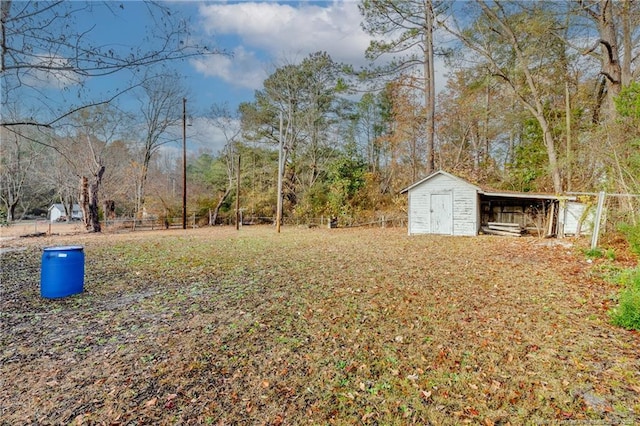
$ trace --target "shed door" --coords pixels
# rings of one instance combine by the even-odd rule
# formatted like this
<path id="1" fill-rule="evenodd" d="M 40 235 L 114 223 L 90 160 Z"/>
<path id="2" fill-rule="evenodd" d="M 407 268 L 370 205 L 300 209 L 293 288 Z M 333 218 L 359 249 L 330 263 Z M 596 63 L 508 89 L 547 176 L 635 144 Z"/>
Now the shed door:
<path id="1" fill-rule="evenodd" d="M 431 194 L 431 207 L 430 211 L 431 223 L 431 233 L 436 234 L 453 235 L 453 213 L 452 192 L 446 193 L 435 193 Z"/>

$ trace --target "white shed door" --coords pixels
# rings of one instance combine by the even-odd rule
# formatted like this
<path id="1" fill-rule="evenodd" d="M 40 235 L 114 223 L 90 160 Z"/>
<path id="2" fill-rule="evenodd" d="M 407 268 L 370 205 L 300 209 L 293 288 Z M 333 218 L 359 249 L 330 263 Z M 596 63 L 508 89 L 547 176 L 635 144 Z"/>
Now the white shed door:
<path id="1" fill-rule="evenodd" d="M 430 215 L 431 219 L 431 233 L 436 234 L 453 235 L 453 212 L 452 193 L 448 193 L 435 193 L 431 194 Z"/>

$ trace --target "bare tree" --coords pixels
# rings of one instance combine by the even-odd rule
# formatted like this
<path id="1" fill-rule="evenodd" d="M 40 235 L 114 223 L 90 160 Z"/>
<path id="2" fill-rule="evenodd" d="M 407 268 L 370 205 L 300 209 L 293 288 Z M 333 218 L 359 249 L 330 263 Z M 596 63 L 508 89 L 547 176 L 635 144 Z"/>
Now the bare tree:
<path id="1" fill-rule="evenodd" d="M 614 1 L 610 0 L 581 0 L 577 1 L 578 9 L 578 16 L 584 17 L 596 27 L 594 32 L 591 28 L 587 37 L 595 40 L 592 46 L 586 49 L 579 49 L 583 54 L 591 56 L 598 60 L 601 65 L 600 73 L 602 77 L 602 95 L 598 98 L 605 103 L 605 110 L 609 119 L 617 118 L 615 107 L 613 99 L 620 94 L 621 90 L 640 76 L 640 5 L 637 1 L 629 0 Z"/>
<path id="2" fill-rule="evenodd" d="M 23 101 L 27 96 L 33 103 L 33 117 L 12 119 L 3 115 L 0 122 L 3 127 L 16 129 L 20 125 L 51 127 L 80 109 L 110 102 L 132 88 L 133 84 L 125 84 L 112 92 L 98 98 L 95 94 L 87 93 L 83 84 L 86 79 L 106 76 L 127 71 L 134 72 L 153 64 L 205 55 L 222 53 L 196 44 L 190 39 L 188 24 L 166 5 L 150 1 L 144 3 L 153 24 L 147 30 L 145 39 L 131 46 L 118 46 L 111 44 L 102 44 L 93 39 L 95 24 L 82 18 L 92 14 L 125 14 L 134 3 L 88 2 L 70 2 L 66 1 L 40 2 L 35 1 L 17 2 L 3 0 L 0 4 L 1 35 L 0 48 L 0 76 L 3 82 L 2 95 L 2 107 Z M 61 103 L 47 94 L 45 87 L 65 88 L 69 95 L 65 102 Z M 62 96 L 62 91 L 57 91 L 56 96 Z M 122 81 L 127 80 L 124 74 Z"/>
<path id="3" fill-rule="evenodd" d="M 368 58 L 374 60 L 385 54 L 393 55 L 394 59 L 385 72 L 394 74 L 412 72 L 416 67 L 420 67 L 421 78 L 422 82 L 421 88 L 424 96 L 424 115 L 426 119 L 426 174 L 431 174 L 435 168 L 435 93 L 434 40 L 435 17 L 446 7 L 446 2 L 435 2 L 431 0 L 409 0 L 400 2 L 391 0 L 362 0 L 359 7 L 364 19 L 362 26 L 366 32 L 379 39 L 372 41 L 366 53 Z"/>
<path id="4" fill-rule="evenodd" d="M 551 124 L 547 116 L 546 105 L 553 96 L 557 86 L 554 72 L 563 56 L 563 46 L 552 34 L 557 24 L 542 4 L 533 3 L 529 9 L 529 3 L 513 2 L 487 2 L 483 0 L 475 0 L 480 12 L 478 19 L 465 30 L 456 23 L 441 23 L 473 53 L 473 61 L 483 58 L 489 72 L 507 86 L 522 104 L 536 120 L 541 129 L 548 159 L 549 170 L 555 193 L 562 193 L 562 182 L 556 148 L 556 141 Z"/>
<path id="5" fill-rule="evenodd" d="M 139 146 L 139 156 L 140 160 L 136 162 L 136 183 L 135 206 L 136 212 L 140 214 L 144 205 L 146 184 L 149 166 L 152 158 L 163 145 L 173 140 L 165 134 L 169 127 L 178 123 L 182 113 L 182 100 L 186 95 L 186 90 L 181 83 L 180 78 L 177 74 L 160 74 L 145 79 L 141 85 L 140 108 L 144 128 L 142 141 Z"/>
<path id="6" fill-rule="evenodd" d="M 221 207 L 236 185 L 234 184 L 237 177 L 237 169 L 238 165 L 236 159 L 239 154 L 238 149 L 239 140 L 238 140 L 241 130 L 238 117 L 230 112 L 227 105 L 214 105 L 211 109 L 211 117 L 213 125 L 221 131 L 225 139 L 225 144 L 220 153 L 220 159 L 224 162 L 227 176 L 227 183 L 226 187 L 220 194 L 211 219 L 211 225 L 215 224 Z"/>
<path id="7" fill-rule="evenodd" d="M 74 173 L 80 180 L 80 203 L 83 210 L 83 216 L 87 229 L 93 232 L 101 232 L 101 225 L 99 219 L 99 209 L 100 205 L 99 194 L 107 164 L 106 155 L 110 143 L 121 138 L 122 120 L 115 109 L 104 106 L 87 108 L 72 116 L 73 123 L 68 136 L 61 144 L 61 149 L 70 165 L 74 169 Z"/>
<path id="8" fill-rule="evenodd" d="M 41 185 L 36 185 L 36 174 L 43 164 L 43 153 L 44 147 L 37 143 L 33 134 L 26 129 L 21 129 L 21 133 L 33 136 L 29 138 L 13 132 L 8 132 L 5 128 L 0 128 L 0 177 L 0 199 L 7 214 L 7 221 L 13 221 L 20 218 L 28 209 L 30 202 L 39 198 L 37 192 L 43 192 L 46 188 Z"/>

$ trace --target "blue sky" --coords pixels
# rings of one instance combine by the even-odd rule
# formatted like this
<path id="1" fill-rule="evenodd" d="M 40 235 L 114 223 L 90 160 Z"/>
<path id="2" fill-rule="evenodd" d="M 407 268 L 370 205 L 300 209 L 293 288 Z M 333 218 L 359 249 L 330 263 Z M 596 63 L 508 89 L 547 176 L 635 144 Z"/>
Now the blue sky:
<path id="1" fill-rule="evenodd" d="M 226 104 L 234 110 L 240 102 L 253 100 L 254 91 L 261 88 L 263 81 L 279 66 L 298 62 L 311 53 L 318 51 L 327 51 L 334 60 L 358 66 L 365 65 L 364 53 L 371 38 L 361 30 L 358 1 L 341 1 L 171 1 L 162 3 L 190 23 L 191 37 L 200 44 L 211 46 L 230 52 L 231 56 L 215 55 L 172 63 L 172 67 L 182 75 L 189 90 L 187 106 L 189 115 L 193 118 L 193 125 L 189 130 L 192 134 L 189 138 L 191 151 L 203 150 L 215 153 L 223 146 L 221 134 L 202 118 L 214 104 Z M 103 3 L 90 3 L 93 9 L 76 15 L 76 30 L 90 30 L 87 37 L 99 44 L 121 49 L 144 45 L 148 28 L 153 26 L 146 4 L 140 1 L 109 1 L 106 8 Z M 85 90 L 96 99 L 108 91 L 126 85 L 127 73 L 118 73 L 112 76 L 89 78 L 83 82 Z M 60 77 L 50 81 L 50 87 L 42 89 L 53 99 L 65 93 L 59 89 L 74 84 Z M 131 100 L 124 96 L 119 101 L 125 109 Z M 444 80 L 436 83 L 442 88 Z"/>
<path id="2" fill-rule="evenodd" d="M 237 106 L 240 102 L 253 100 L 254 91 L 261 88 L 263 80 L 280 65 L 300 61 L 310 53 L 321 50 L 326 51 L 336 60 L 358 65 L 365 65 L 364 52 L 369 43 L 369 38 L 360 28 L 360 16 L 355 1 L 326 1 L 304 2 L 246 1 L 238 2 L 208 1 L 174 1 L 163 3 L 189 20 L 193 40 L 203 45 L 216 47 L 232 55 L 213 55 L 198 59 L 175 62 L 171 66 L 180 72 L 191 91 L 188 102 L 196 114 L 203 113 L 214 103 L 226 102 L 231 106 Z M 118 16 L 111 16 L 101 10 L 99 19 L 95 19 L 96 12 L 88 16 L 94 37 L 106 43 L 121 47 L 134 45 L 145 36 L 145 26 L 151 25 L 144 3 L 137 1 L 126 1 Z M 97 90 L 113 87 L 122 76 L 111 78 L 99 77 L 85 83 Z M 79 25 L 89 24 L 85 21 Z"/>
<path id="3" fill-rule="evenodd" d="M 214 1 L 173 1 L 163 3 L 189 21 L 193 39 L 200 43 L 230 52 L 231 56 L 215 55 L 195 60 L 185 60 L 171 65 L 183 75 L 190 92 L 187 103 L 188 113 L 193 118 L 191 150 L 203 149 L 215 152 L 221 148 L 222 141 L 218 132 L 198 117 L 204 116 L 213 104 L 226 104 L 234 110 L 240 102 L 253 100 L 254 91 L 261 88 L 262 82 L 279 66 L 300 61 L 309 54 L 320 50 L 328 52 L 334 60 L 357 65 L 365 65 L 364 54 L 370 39 L 360 28 L 360 17 L 356 1 L 246 1 L 236 2 Z M 86 27 L 92 25 L 92 37 L 121 48 L 138 43 L 145 37 L 145 26 L 151 25 L 145 3 L 135 1 L 117 2 L 108 3 L 117 11 L 117 17 L 104 9 L 90 14 L 77 25 Z M 85 82 L 85 86 L 98 93 L 122 84 L 122 74 L 111 77 L 98 77 Z M 120 100 L 125 106 L 128 100 L 124 97 Z"/>

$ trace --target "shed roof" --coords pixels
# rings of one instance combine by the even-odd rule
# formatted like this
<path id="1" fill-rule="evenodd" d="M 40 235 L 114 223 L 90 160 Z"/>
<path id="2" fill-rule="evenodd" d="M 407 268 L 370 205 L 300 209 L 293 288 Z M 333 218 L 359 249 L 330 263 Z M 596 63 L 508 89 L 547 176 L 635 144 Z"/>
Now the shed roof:
<path id="1" fill-rule="evenodd" d="M 448 177 L 457 181 L 473 188 L 480 192 L 483 190 L 481 188 L 461 178 L 446 172 L 442 170 L 439 170 L 424 178 L 418 181 L 404 189 L 399 192 L 404 193 L 416 187 L 433 178 L 438 175 L 443 175 Z"/>
<path id="2" fill-rule="evenodd" d="M 59 203 L 55 203 L 51 205 L 48 210 L 50 211 L 54 209 L 54 208 L 59 210 L 63 212 L 65 211 L 65 208 L 63 204 Z M 73 206 L 72 208 L 74 212 L 79 211 L 80 211 L 80 205 L 78 204 L 73 204 Z"/>
<path id="3" fill-rule="evenodd" d="M 551 194 L 547 194 L 524 192 L 495 191 L 491 191 L 481 190 L 479 193 L 486 196 L 500 198 L 512 198 L 527 199 L 550 200 L 558 200 L 562 199 L 569 200 L 575 200 L 577 197 L 569 196 L 555 195 Z"/>
<path id="4" fill-rule="evenodd" d="M 420 185 L 438 175 L 443 175 L 462 183 L 475 189 L 478 193 L 489 197 L 504 198 L 534 199 L 539 200 L 558 200 L 562 199 L 569 200 L 575 200 L 576 196 L 568 196 L 536 193 L 524 192 L 498 191 L 493 189 L 483 188 L 473 184 L 461 178 L 441 170 L 439 170 L 400 191 L 400 193 L 404 193 Z"/>

